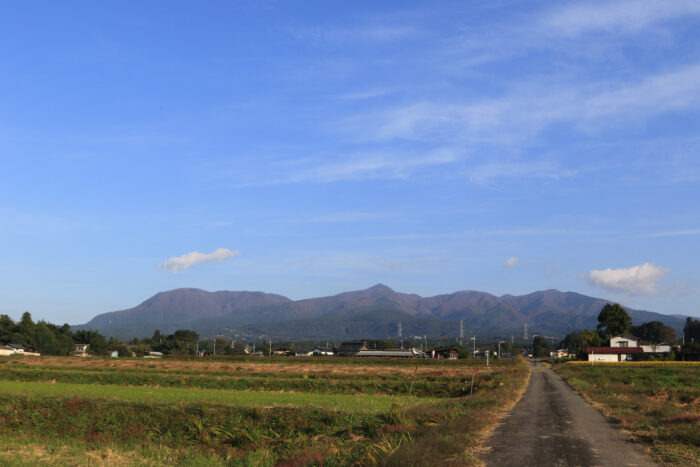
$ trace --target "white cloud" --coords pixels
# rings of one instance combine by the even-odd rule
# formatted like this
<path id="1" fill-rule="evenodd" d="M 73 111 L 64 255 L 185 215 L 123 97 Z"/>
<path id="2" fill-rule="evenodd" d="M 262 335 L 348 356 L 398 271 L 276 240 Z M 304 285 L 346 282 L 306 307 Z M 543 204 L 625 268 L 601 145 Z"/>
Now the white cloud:
<path id="1" fill-rule="evenodd" d="M 231 250 L 226 248 L 220 248 L 211 253 L 207 254 L 194 251 L 178 257 L 172 257 L 160 265 L 158 269 L 167 270 L 173 273 L 179 273 L 196 264 L 208 262 L 219 261 L 240 255 L 240 252 Z"/>
<path id="2" fill-rule="evenodd" d="M 603 30 L 611 32 L 636 32 L 654 23 L 700 13 L 700 2 L 693 0 L 624 0 L 620 1 L 601 1 L 593 3 L 575 4 L 556 9 L 542 21 L 544 26 L 553 31 L 573 36 L 590 31 L 596 31 Z"/>
<path id="3" fill-rule="evenodd" d="M 520 259 L 516 257 L 510 257 L 509 260 L 508 258 L 504 264 L 504 266 L 505 266 L 509 268 L 513 267 L 519 263 L 520 261 Z"/>
<path id="4" fill-rule="evenodd" d="M 626 268 L 615 269 L 593 270 L 584 276 L 590 284 L 603 287 L 610 290 L 626 293 L 632 295 L 655 295 L 659 293 L 659 283 L 671 270 L 648 262 L 643 264 Z"/>

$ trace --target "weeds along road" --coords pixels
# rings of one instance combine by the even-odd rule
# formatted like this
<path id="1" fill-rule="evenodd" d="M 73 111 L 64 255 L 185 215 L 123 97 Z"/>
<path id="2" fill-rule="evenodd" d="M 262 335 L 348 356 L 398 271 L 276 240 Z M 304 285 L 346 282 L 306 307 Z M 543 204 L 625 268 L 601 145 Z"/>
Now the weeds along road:
<path id="1" fill-rule="evenodd" d="M 603 415 L 569 387 L 558 375 L 538 362 L 532 362 L 532 372 L 530 382 L 523 397 L 511 413 L 496 430 L 486 445 L 490 450 L 483 458 L 487 466 L 582 466 L 652 466 L 656 464 L 644 456 L 639 448 L 625 438 L 623 434 L 607 421 Z"/>

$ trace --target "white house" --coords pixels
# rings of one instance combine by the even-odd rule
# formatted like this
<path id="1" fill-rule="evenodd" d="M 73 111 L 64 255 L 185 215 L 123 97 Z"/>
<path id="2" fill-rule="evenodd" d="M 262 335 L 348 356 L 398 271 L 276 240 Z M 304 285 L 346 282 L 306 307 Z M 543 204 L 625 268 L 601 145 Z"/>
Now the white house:
<path id="1" fill-rule="evenodd" d="M 610 338 L 610 347 L 639 347 L 640 339 L 632 336 L 624 335 L 615 336 Z"/>
<path id="2" fill-rule="evenodd" d="M 586 350 L 588 354 L 588 361 L 616 362 L 632 360 L 635 354 L 652 353 L 668 353 L 671 349 L 669 345 L 640 345 L 640 339 L 632 336 L 624 335 L 610 337 L 610 347 L 588 347 Z"/>
<path id="3" fill-rule="evenodd" d="M 15 350 L 12 347 L 5 345 L 1 346 L 0 347 L 0 356 L 9 356 L 15 354 Z"/>

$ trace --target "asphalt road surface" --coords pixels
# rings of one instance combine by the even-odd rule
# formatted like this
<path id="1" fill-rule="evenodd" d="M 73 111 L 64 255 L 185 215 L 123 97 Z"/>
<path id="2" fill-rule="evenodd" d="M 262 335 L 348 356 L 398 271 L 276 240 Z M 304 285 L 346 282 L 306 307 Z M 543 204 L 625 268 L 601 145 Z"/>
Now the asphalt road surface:
<path id="1" fill-rule="evenodd" d="M 642 454 L 641 450 L 630 441 L 596 409 L 568 386 L 556 373 L 537 362 L 532 362 L 532 372 L 530 382 L 523 397 L 511 413 L 496 430 L 486 445 L 491 450 L 482 458 L 488 467 L 519 466 L 652 466 L 656 465 Z"/>

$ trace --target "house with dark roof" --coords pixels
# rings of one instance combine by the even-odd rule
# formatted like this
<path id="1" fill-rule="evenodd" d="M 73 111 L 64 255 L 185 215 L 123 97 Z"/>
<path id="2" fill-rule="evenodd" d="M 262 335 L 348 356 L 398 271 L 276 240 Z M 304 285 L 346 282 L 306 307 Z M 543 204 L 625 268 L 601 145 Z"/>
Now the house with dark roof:
<path id="1" fill-rule="evenodd" d="M 458 349 L 454 347 L 444 347 L 442 348 L 435 348 L 430 351 L 430 357 L 440 359 L 458 359 Z"/>
<path id="2" fill-rule="evenodd" d="M 367 346 L 366 342 L 343 342 L 337 349 L 336 353 L 340 356 L 355 356 L 360 351 L 370 350 Z"/>

